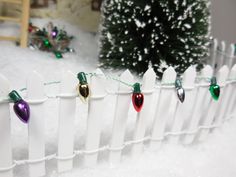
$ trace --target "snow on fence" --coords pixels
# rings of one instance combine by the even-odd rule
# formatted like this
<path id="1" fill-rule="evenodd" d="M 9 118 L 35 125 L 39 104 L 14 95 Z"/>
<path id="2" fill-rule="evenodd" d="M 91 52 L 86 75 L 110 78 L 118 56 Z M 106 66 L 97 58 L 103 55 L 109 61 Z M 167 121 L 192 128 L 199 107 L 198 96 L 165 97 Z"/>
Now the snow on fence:
<path id="1" fill-rule="evenodd" d="M 11 122 L 9 101 L 5 99 L 10 91 L 10 85 L 6 77 L 0 74 L 0 138 L 1 142 L 0 149 L 0 177 L 12 177 L 14 167 L 22 164 L 22 168 L 26 168 L 25 164 L 28 164 L 29 172 L 29 177 L 45 176 L 45 164 L 50 160 L 56 160 L 58 172 L 62 172 L 73 169 L 74 156 L 84 154 L 84 164 L 87 166 L 96 166 L 98 154 L 102 151 L 107 151 L 109 154 L 109 161 L 112 165 L 120 163 L 122 150 L 127 146 L 132 146 L 131 153 L 134 158 L 143 152 L 144 142 L 148 142 L 148 146 L 152 149 L 158 149 L 164 140 L 173 143 L 177 143 L 190 144 L 197 140 L 203 141 L 207 138 L 208 134 L 216 128 L 221 126 L 224 122 L 235 116 L 234 107 L 236 99 L 236 94 L 233 89 L 236 89 L 236 64 L 231 68 L 233 60 L 228 62 L 217 71 L 216 76 L 221 89 L 220 97 L 218 101 L 213 100 L 209 92 L 209 80 L 213 75 L 213 68 L 207 64 L 198 75 L 193 67 L 189 67 L 185 72 L 182 77 L 183 88 L 185 89 L 185 100 L 182 104 L 177 98 L 175 89 L 176 71 L 170 66 L 164 73 L 161 83 L 156 84 L 156 76 L 152 68 L 148 69 L 143 78 L 142 85 L 142 92 L 144 95 L 144 105 L 141 112 L 137 113 L 136 119 L 136 123 L 132 141 L 125 142 L 124 140 L 126 127 L 131 100 L 132 88 L 122 83 L 134 83 L 134 79 L 131 73 L 127 70 L 121 75 L 118 90 L 115 94 L 117 95 L 116 102 L 112 133 L 109 145 L 101 147 L 100 144 L 102 125 L 101 117 L 104 110 L 104 99 L 109 93 L 105 82 L 107 78 L 100 69 L 95 70 L 96 75 L 92 77 L 89 83 L 91 90 L 91 96 L 88 103 L 87 130 L 86 129 L 85 149 L 74 150 L 74 144 L 75 140 L 73 130 L 76 113 L 76 100 L 77 94 L 75 88 L 78 83 L 74 73 L 70 71 L 64 73 L 60 85 L 60 94 L 56 96 L 59 100 L 58 149 L 55 154 L 45 156 L 44 118 L 46 120 L 44 106 L 49 96 L 43 92 L 45 85 L 42 76 L 36 72 L 31 73 L 27 81 L 26 99 L 30 105 L 31 115 L 28 127 L 28 142 L 28 160 L 13 160 L 11 141 Z M 145 135 L 146 130 L 149 125 L 153 125 L 152 130 L 149 135 Z M 153 103 L 157 103 L 155 106 L 155 114 L 151 114 L 151 109 L 153 109 Z M 210 62 L 216 63 L 216 54 Z M 230 52 L 232 55 L 232 46 L 230 46 Z M 149 118 L 153 115 L 153 119 Z"/>

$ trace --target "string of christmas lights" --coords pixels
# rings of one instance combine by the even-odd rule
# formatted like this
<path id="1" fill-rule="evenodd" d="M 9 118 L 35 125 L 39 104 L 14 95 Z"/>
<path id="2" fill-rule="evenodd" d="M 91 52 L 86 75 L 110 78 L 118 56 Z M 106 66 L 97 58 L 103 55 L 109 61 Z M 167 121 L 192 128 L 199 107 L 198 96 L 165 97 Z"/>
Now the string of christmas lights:
<path id="1" fill-rule="evenodd" d="M 81 101 L 86 104 L 90 96 L 90 87 L 87 81 L 87 77 L 85 76 L 95 77 L 99 77 L 104 76 L 108 79 L 110 79 L 118 82 L 132 88 L 132 101 L 134 108 L 137 112 L 140 112 L 142 108 L 144 101 L 144 95 L 141 91 L 141 84 L 137 82 L 134 84 L 130 84 L 123 81 L 118 78 L 103 75 L 94 73 L 90 73 L 78 72 L 77 76 L 79 83 L 76 88 L 78 95 L 72 95 L 74 97 L 80 96 Z M 30 115 L 30 108 L 27 102 L 23 100 L 19 93 L 14 90 L 9 93 L 9 98 L 4 98 L 0 99 L 0 102 L 13 102 L 14 104 L 13 109 L 17 116 L 22 122 L 26 123 L 29 121 Z M 181 103 L 183 103 L 185 98 L 185 90 L 182 86 L 182 82 L 180 78 L 176 78 L 175 83 L 161 83 L 160 85 L 156 85 L 155 89 L 156 88 L 160 88 L 168 86 L 168 88 L 174 88 L 176 89 L 176 93 Z M 213 99 L 217 101 L 219 99 L 220 93 L 220 87 L 217 83 L 216 77 L 209 78 L 203 77 L 197 77 L 196 80 L 198 81 L 203 79 L 211 83 L 203 86 L 208 86 L 209 88 L 210 93 Z M 45 86 L 54 84 L 58 84 L 62 82 L 58 81 L 51 81 L 53 82 L 44 83 Z M 58 96 L 48 96 L 45 98 L 54 98 L 63 97 L 60 95 Z M 236 79 L 229 79 L 228 82 L 233 83 L 231 82 L 236 82 Z M 23 88 L 19 90 L 22 92 L 27 90 L 27 88 Z M 111 95 L 111 92 L 106 90 L 108 94 L 110 93 Z M 112 93 L 113 94 L 116 92 Z"/>

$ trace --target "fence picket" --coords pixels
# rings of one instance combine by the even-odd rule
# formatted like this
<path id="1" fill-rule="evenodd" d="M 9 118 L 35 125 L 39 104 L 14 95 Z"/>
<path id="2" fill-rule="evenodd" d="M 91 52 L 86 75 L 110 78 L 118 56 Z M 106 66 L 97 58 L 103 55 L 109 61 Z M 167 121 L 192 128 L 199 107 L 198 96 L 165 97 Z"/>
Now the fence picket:
<path id="1" fill-rule="evenodd" d="M 1 102 L 0 103 L 0 138 L 1 142 L 0 149 L 0 177 L 11 177 L 13 176 L 12 169 L 1 171 L 1 169 L 11 167 L 12 165 L 12 154 L 11 135 L 11 127 L 9 105 L 8 101 L 4 102 L 5 101 Z M 10 91 L 9 87 L 9 83 L 7 79 L 2 75 L 0 73 L 0 86 L 1 84 L 0 91 L 0 99 L 3 99 L 8 98 L 8 95 Z"/>
<path id="2" fill-rule="evenodd" d="M 224 54 L 225 52 L 226 46 L 224 41 L 221 41 L 218 47 L 217 52 L 218 50 L 217 54 L 218 53 L 216 61 L 216 67 L 215 72 L 219 71 L 219 69 L 223 66 L 224 62 L 224 58 L 225 58 Z"/>
<path id="3" fill-rule="evenodd" d="M 211 54 L 209 63 L 212 67 L 214 70 L 216 67 L 216 60 L 217 56 L 218 52 L 217 54 L 218 41 L 219 40 L 215 39 L 213 40 L 213 44 L 211 48 Z"/>
<path id="4" fill-rule="evenodd" d="M 196 72 L 194 67 L 190 66 L 184 73 L 183 78 L 183 87 L 185 90 L 185 100 L 182 104 L 180 101 L 178 102 L 174 120 L 172 127 L 172 129 L 171 129 L 173 133 L 176 133 L 180 132 L 183 128 L 184 123 L 188 123 L 186 122 L 190 119 L 194 104 L 195 94 L 196 94 L 195 83 Z M 173 135 L 169 137 L 169 142 L 173 143 L 177 143 L 179 141 L 180 135 Z"/>
<path id="5" fill-rule="evenodd" d="M 30 74 L 29 73 L 29 77 L 27 81 L 27 96 L 30 107 L 30 118 L 28 127 L 29 139 L 29 160 L 43 159 L 45 156 L 45 146 L 44 125 L 44 118 L 45 120 L 44 113 L 44 101 L 46 101 L 44 93 L 44 83 L 41 75 L 35 71 Z M 29 174 L 31 177 L 35 177 L 44 176 L 45 174 L 45 161 L 43 160 L 41 161 L 29 164 Z"/>
<path id="6" fill-rule="evenodd" d="M 192 115 L 192 117 L 190 117 L 190 121 L 186 129 L 188 132 L 193 131 L 197 131 L 200 119 L 203 113 L 203 105 L 204 99 L 207 99 L 207 95 L 209 91 L 207 86 L 206 85 L 206 84 L 210 85 L 209 84 L 205 78 L 211 78 L 213 73 L 211 66 L 207 65 L 206 65 L 202 71 L 200 77 L 204 78 L 202 79 L 200 80 L 199 84 L 200 84 L 197 92 L 197 96 L 196 96 L 194 109 Z M 186 134 L 184 137 L 183 142 L 184 144 L 188 144 L 192 143 L 196 135 L 194 134 Z"/>
<path id="7" fill-rule="evenodd" d="M 71 157 L 73 156 L 74 146 L 74 123 L 76 108 L 76 85 L 78 84 L 78 80 L 76 78 L 75 74 L 70 71 L 68 71 L 63 73 L 60 88 L 60 92 L 59 113 L 59 117 L 58 138 L 58 160 L 57 164 L 58 166 L 58 172 L 62 172 L 67 171 L 73 168 L 73 158 L 65 158 L 67 157 Z"/>
<path id="8" fill-rule="evenodd" d="M 223 96 L 222 96 L 224 92 L 224 87 L 221 87 L 223 86 L 224 86 L 228 75 L 229 70 L 227 66 L 223 66 L 219 71 L 217 74 L 217 79 L 218 85 L 221 85 L 220 96 L 218 101 L 211 99 L 209 107 L 205 117 L 202 120 L 202 125 L 205 126 L 211 126 L 215 117 L 217 110 L 220 108 L 221 104 L 220 105 Z M 209 132 L 209 129 L 201 129 L 200 133 L 199 131 L 199 135 L 198 139 L 199 141 L 203 141 L 207 136 Z"/>
<path id="9" fill-rule="evenodd" d="M 155 149 L 159 148 L 164 137 L 164 135 L 166 124 L 169 118 L 168 116 L 169 116 L 170 101 L 173 95 L 175 94 L 174 83 L 176 79 L 176 73 L 173 67 L 168 67 L 163 74 L 162 80 L 161 84 L 163 85 L 160 90 L 159 98 L 156 111 L 155 114 L 153 128 L 151 136 L 152 140 L 150 143 L 150 145 L 151 149 Z M 169 86 L 165 86 L 165 84 L 173 84 Z"/>
<path id="10" fill-rule="evenodd" d="M 229 67 L 230 70 L 232 68 L 233 64 L 234 60 L 233 62 L 234 58 L 235 48 L 234 44 L 230 44 L 230 45 L 227 50 L 226 56 L 225 57 L 225 61 L 227 62 L 223 63 Z"/>
<path id="11" fill-rule="evenodd" d="M 86 135 L 85 150 L 88 151 L 92 151 L 99 148 L 102 123 L 102 115 L 104 108 L 104 99 L 106 95 L 105 87 L 104 82 L 105 82 L 104 77 L 105 79 L 103 72 L 99 69 L 97 69 L 96 72 L 97 76 L 91 78 L 91 97 L 89 103 L 89 109 L 87 123 L 87 130 Z M 94 153 L 85 155 L 85 166 L 92 166 L 96 165 L 97 161 L 98 152 L 94 152 Z"/>
<path id="12" fill-rule="evenodd" d="M 230 116 L 232 116 L 235 105 L 236 93 L 232 91 L 236 89 L 236 83 L 234 80 L 233 82 L 229 84 L 229 87 L 232 88 L 228 90 L 230 97 L 227 109 L 224 111 L 226 111 L 225 115 L 228 116 L 232 117 Z M 235 80 L 236 78 L 236 63 L 232 68 L 229 76 L 229 80 L 232 80 L 230 79 Z"/>
<path id="13" fill-rule="evenodd" d="M 219 104 L 221 104 L 221 105 L 217 113 L 217 115 L 215 119 L 215 123 L 218 124 L 222 123 L 222 122 L 226 115 L 225 113 L 227 109 L 229 106 L 229 100 L 231 99 L 233 91 L 233 85 L 231 84 L 227 84 L 224 89 L 224 92 L 222 100 Z M 236 77 L 236 64 L 235 67 L 231 69 L 230 73 L 228 78 L 231 79 L 232 77 L 232 79 Z"/>
<path id="14" fill-rule="evenodd" d="M 236 44 L 233 44 L 234 48 L 234 54 L 232 60 L 232 65 L 233 67 L 236 63 Z"/>
<path id="15" fill-rule="evenodd" d="M 133 140 L 139 140 L 143 138 L 144 138 L 146 129 L 147 122 L 150 115 L 151 110 L 150 110 L 152 102 L 152 98 L 153 96 L 155 83 L 156 79 L 156 75 L 152 68 L 151 68 L 147 70 L 143 78 L 142 91 L 144 95 L 144 104 L 142 109 L 140 113 L 137 114 L 136 126 L 135 127 Z M 143 150 L 143 142 L 139 142 L 139 143 L 134 144 L 132 148 L 132 156 L 136 158 L 137 157 L 140 155 Z"/>
<path id="16" fill-rule="evenodd" d="M 214 118 L 214 122 L 213 123 L 217 125 L 218 125 L 222 124 L 224 113 L 224 111 L 227 107 L 227 100 L 226 100 L 228 96 L 227 89 L 226 81 L 227 81 L 226 79 L 228 78 L 229 70 L 227 66 L 225 64 L 225 68 L 224 75 L 225 79 L 221 82 L 219 82 L 219 84 L 221 87 L 221 99 L 219 99 L 219 103 L 218 104 L 220 105 L 217 110 L 216 114 Z"/>
<path id="17" fill-rule="evenodd" d="M 113 129 L 112 134 L 110 146 L 111 150 L 109 156 L 111 165 L 115 165 L 119 163 L 121 159 L 121 155 L 124 139 L 126 123 L 127 121 L 129 108 L 131 100 L 131 95 L 132 89 L 124 84 L 120 83 L 119 86 L 118 94 L 117 98 L 115 114 L 113 125 Z M 126 70 L 120 77 L 121 80 L 128 83 L 133 83 L 133 77 L 129 70 Z"/>

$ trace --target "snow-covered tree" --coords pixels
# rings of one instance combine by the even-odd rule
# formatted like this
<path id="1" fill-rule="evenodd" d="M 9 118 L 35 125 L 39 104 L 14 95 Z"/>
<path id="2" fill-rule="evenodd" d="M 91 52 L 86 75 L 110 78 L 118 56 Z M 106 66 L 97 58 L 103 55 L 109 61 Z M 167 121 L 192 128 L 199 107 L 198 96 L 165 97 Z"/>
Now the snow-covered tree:
<path id="1" fill-rule="evenodd" d="M 102 9 L 103 19 L 101 27 L 100 46 L 100 52 L 99 56 L 102 67 L 128 68 L 140 74 L 144 73 L 150 64 L 152 65 L 156 73 L 161 76 L 164 70 L 169 66 L 173 66 L 179 74 L 180 73 L 184 72 L 187 67 L 193 64 L 199 64 L 204 57 L 208 54 L 209 36 L 209 0 L 105 0 Z"/>

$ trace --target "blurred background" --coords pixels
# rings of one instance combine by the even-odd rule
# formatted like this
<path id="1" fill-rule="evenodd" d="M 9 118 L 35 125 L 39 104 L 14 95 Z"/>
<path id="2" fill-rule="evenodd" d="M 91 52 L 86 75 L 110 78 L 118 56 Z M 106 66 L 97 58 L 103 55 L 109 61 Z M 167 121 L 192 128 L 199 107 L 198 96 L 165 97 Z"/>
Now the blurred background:
<path id="1" fill-rule="evenodd" d="M 103 0 L 31 0 L 31 17 L 48 18 L 57 18 L 65 20 L 70 23 L 78 26 L 82 29 L 86 31 L 93 32 L 97 32 L 99 27 L 100 19 L 100 6 Z M 220 40 L 224 40 L 228 43 L 236 43 L 236 25 L 235 21 L 236 17 L 236 0 L 211 0 L 212 24 L 212 35 Z M 19 6 L 16 5 L 15 7 L 10 3 L 11 8 L 6 8 L 7 4 L 0 3 L 0 13 L 2 14 L 15 15 L 20 14 Z"/>
<path id="2" fill-rule="evenodd" d="M 228 43 L 236 43 L 236 9 L 235 11 L 236 5 L 236 1 L 234 0 L 211 0 L 212 23 L 212 35 L 220 40 L 224 40 Z"/>

